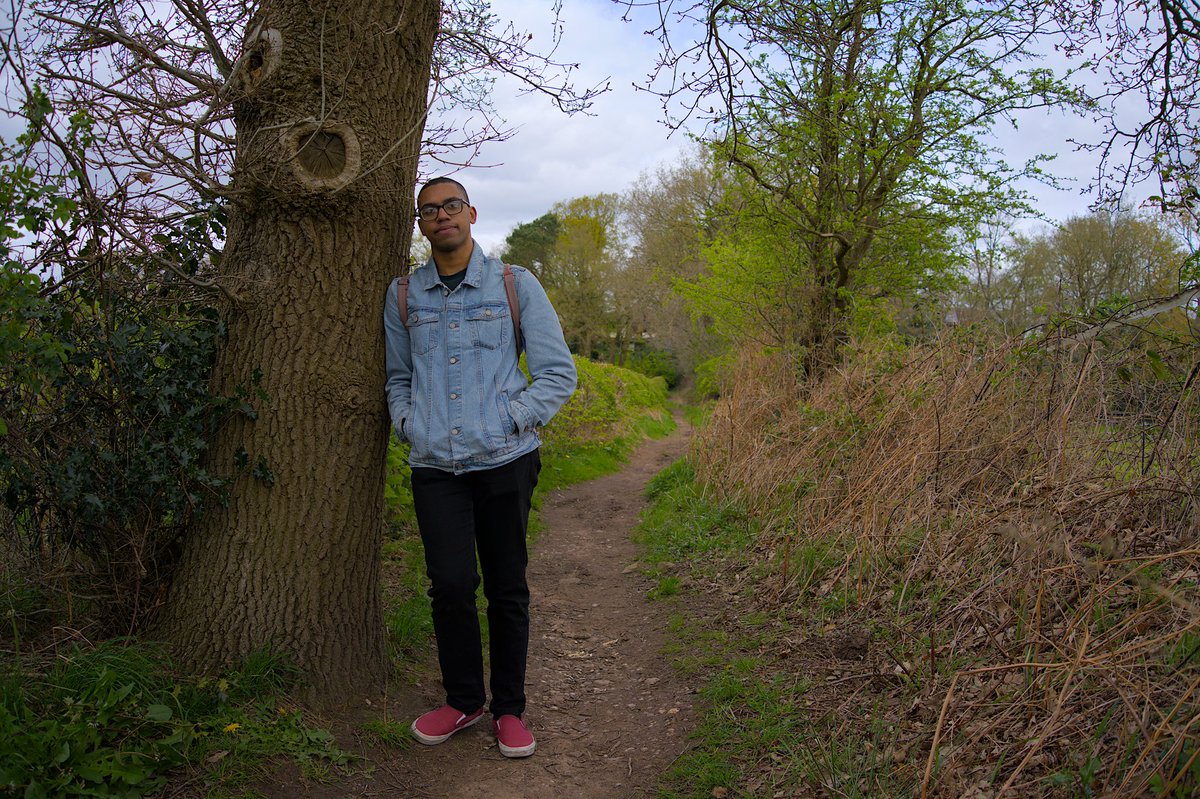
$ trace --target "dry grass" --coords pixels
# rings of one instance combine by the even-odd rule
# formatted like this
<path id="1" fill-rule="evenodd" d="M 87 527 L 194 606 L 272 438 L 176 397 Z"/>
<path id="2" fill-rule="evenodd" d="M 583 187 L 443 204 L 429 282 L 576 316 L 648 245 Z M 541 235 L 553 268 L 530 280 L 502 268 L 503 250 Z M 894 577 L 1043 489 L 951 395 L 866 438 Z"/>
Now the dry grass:
<path id="1" fill-rule="evenodd" d="M 912 739 L 896 743 L 911 752 L 906 765 L 922 796 L 1194 796 L 1200 789 L 1200 389 L 1195 344 L 1147 356 L 1147 339 L 1072 347 L 1056 341 L 994 342 L 957 333 L 921 351 L 865 353 L 815 387 L 799 385 L 783 359 L 747 354 L 693 451 L 697 473 L 711 490 L 736 498 L 766 521 L 762 553 L 774 563 L 767 593 L 777 603 L 809 603 L 831 596 L 849 597 L 854 614 L 921 646 L 920 667 L 904 664 L 914 698 L 926 711 L 891 720 Z"/>

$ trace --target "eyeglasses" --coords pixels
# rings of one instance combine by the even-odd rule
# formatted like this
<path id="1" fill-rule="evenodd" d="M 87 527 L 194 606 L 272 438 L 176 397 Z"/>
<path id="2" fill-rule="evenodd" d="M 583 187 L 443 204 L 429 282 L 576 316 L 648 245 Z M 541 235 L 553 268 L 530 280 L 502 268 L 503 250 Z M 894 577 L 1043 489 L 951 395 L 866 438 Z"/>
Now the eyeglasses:
<path id="1" fill-rule="evenodd" d="M 458 198 L 452 198 L 441 204 L 428 204 L 420 206 L 417 210 L 420 219 L 426 221 L 434 221 L 438 216 L 440 211 L 444 209 L 447 215 L 452 216 L 459 214 L 468 205 L 465 200 Z"/>

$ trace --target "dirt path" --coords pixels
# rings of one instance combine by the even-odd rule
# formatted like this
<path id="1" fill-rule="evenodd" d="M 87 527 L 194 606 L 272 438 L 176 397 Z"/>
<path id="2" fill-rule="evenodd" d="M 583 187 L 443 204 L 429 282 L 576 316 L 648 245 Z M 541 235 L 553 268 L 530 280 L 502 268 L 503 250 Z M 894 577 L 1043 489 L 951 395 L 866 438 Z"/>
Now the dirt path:
<path id="1" fill-rule="evenodd" d="M 369 753 L 370 771 L 332 791 L 284 778 L 273 788 L 287 790 L 291 796 L 401 796 L 428 799 L 629 799 L 653 796 L 659 776 L 685 748 L 692 717 L 692 694 L 662 655 L 667 615 L 646 597 L 650 584 L 634 565 L 639 551 L 629 538 L 644 505 L 643 488 L 652 476 L 684 452 L 688 432 L 682 427 L 669 438 L 643 443 L 622 472 L 542 497 L 544 531 L 532 554 L 529 574 L 532 596 L 527 718 L 538 739 L 537 753 L 526 760 L 507 760 L 496 749 L 489 717 L 441 745 L 379 748 Z M 433 672 L 413 690 L 391 700 L 397 718 L 408 718 L 444 700 L 437 674 Z"/>

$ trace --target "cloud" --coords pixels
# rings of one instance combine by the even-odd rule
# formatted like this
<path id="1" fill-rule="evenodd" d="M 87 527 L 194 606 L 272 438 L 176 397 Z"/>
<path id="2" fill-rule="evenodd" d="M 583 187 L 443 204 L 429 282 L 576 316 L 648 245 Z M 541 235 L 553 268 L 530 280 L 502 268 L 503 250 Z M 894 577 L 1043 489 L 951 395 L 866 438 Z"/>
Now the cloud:
<path id="1" fill-rule="evenodd" d="M 605 192 L 623 193 L 642 173 L 677 158 L 691 144 L 683 133 L 672 133 L 662 122 L 661 101 L 652 95 L 633 89 L 653 67 L 657 42 L 642 32 L 646 26 L 621 21 L 622 6 L 603 0 L 573 0 L 562 8 L 563 34 L 555 58 L 580 64 L 572 79 L 578 88 L 610 81 L 611 90 L 597 99 L 588 115 L 565 116 L 545 95 L 522 93 L 516 80 L 500 79 L 492 99 L 499 113 L 518 131 L 509 141 L 486 144 L 474 164 L 455 175 L 466 185 L 480 216 L 473 232 L 478 242 L 490 253 L 497 254 L 511 228 L 545 214 L 556 201 Z M 494 0 L 491 7 L 498 17 L 534 34 L 534 43 L 551 41 L 553 13 L 548 0 Z"/>

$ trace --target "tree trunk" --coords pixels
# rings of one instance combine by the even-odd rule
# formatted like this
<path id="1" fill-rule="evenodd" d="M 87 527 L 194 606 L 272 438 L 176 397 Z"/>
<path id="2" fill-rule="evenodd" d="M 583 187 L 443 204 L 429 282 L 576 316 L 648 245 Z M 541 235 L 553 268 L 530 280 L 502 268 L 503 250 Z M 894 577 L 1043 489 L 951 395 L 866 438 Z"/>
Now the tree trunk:
<path id="1" fill-rule="evenodd" d="M 210 509 L 189 537 L 157 627 L 188 668 L 209 670 L 237 664 L 255 650 L 266 648 L 285 654 L 305 675 L 312 699 L 334 704 L 377 683 L 387 667 L 379 591 L 387 430 L 383 385 L 382 308 L 387 283 L 406 263 L 413 221 L 412 199 L 439 8 L 438 0 L 361 0 L 352 4 L 280 0 L 265 3 L 252 30 L 234 107 L 238 136 L 230 225 L 221 273 L 238 302 L 226 312 L 227 335 L 214 372 L 215 391 L 226 396 L 243 394 L 252 413 L 237 413 L 220 429 L 212 448 L 212 469 L 232 477 L 229 505 Z"/>

